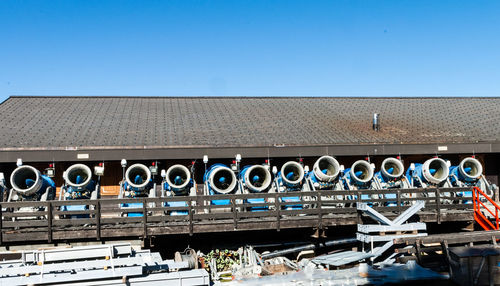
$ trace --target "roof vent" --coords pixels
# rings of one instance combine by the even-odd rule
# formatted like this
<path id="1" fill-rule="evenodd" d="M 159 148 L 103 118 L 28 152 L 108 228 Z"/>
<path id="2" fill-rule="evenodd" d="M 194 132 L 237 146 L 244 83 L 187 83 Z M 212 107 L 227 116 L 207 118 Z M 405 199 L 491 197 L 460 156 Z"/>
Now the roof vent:
<path id="1" fill-rule="evenodd" d="M 378 113 L 374 113 L 373 116 L 373 130 L 378 131 L 379 131 L 380 128 L 379 123 L 379 115 Z"/>

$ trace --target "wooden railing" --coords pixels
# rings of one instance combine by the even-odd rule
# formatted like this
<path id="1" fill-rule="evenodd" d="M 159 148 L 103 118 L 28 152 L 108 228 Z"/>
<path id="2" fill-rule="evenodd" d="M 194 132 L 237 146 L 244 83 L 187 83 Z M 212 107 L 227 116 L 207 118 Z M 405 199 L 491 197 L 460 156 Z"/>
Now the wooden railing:
<path id="1" fill-rule="evenodd" d="M 423 200 L 427 203 L 422 212 L 428 213 L 429 221 L 441 222 L 443 213 L 449 219 L 449 214 L 455 211 L 464 213 L 472 218 L 472 197 L 462 196 L 466 192 L 471 192 L 471 188 L 403 189 L 347 191 L 326 191 L 227 195 L 180 197 L 88 200 L 33 202 L 0 202 L 0 245 L 25 241 L 45 241 L 51 243 L 55 241 L 83 239 L 98 239 L 124 237 L 135 237 L 146 238 L 151 236 L 178 233 L 186 233 L 191 235 L 195 233 L 240 230 L 274 229 L 303 227 L 322 228 L 333 225 L 358 223 L 360 218 L 356 208 L 357 202 L 368 202 L 378 211 L 396 215 L 407 209 L 415 200 Z M 71 205 L 87 206 L 85 210 L 71 211 L 62 210 L 63 206 Z M 212 200 L 229 200 L 229 205 L 213 205 Z M 139 203 L 132 208 L 123 208 L 124 203 L 128 204 Z M 249 199 L 261 199 L 256 203 L 249 203 Z M 297 201 L 284 201 L 295 197 L 301 198 Z M 176 201 L 180 206 L 168 206 Z"/>

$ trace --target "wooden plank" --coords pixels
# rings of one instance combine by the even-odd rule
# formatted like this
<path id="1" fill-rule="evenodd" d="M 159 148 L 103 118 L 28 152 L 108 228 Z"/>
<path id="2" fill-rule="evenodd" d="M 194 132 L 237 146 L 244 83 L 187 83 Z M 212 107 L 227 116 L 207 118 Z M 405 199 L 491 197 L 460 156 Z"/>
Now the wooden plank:
<path id="1" fill-rule="evenodd" d="M 148 235 L 147 229 L 148 231 L 147 224 L 148 213 L 147 206 L 148 204 L 144 198 L 143 205 L 143 219 L 142 224 L 143 222 L 143 240 L 146 240 Z"/>
<path id="2" fill-rule="evenodd" d="M 0 206 L 0 245 L 3 245 L 3 218 L 2 209 Z"/>
<path id="3" fill-rule="evenodd" d="M 436 205 L 437 217 L 437 223 L 440 224 L 441 224 L 441 207 L 440 209 L 441 201 L 441 197 L 439 189 L 436 189 L 436 201 L 437 207 Z"/>
<path id="4" fill-rule="evenodd" d="M 433 243 L 439 243 L 444 240 L 446 240 L 448 244 L 459 244 L 471 242 L 489 241 L 493 237 L 499 240 L 500 236 L 500 231 L 477 231 L 473 232 L 462 232 L 447 234 L 443 234 L 429 235 L 425 237 L 413 238 L 412 237 L 395 239 L 394 242 L 396 244 L 404 244 L 409 245 L 415 243 L 416 239 L 420 239 L 422 243 L 426 244 Z"/>
<path id="5" fill-rule="evenodd" d="M 188 215 L 189 213 L 189 235 L 192 236 L 193 234 L 193 202 L 191 201 L 189 205 L 189 210 Z"/>
<path id="6" fill-rule="evenodd" d="M 95 207 L 96 207 L 95 211 L 96 213 L 95 217 L 96 223 L 96 238 L 98 241 L 101 240 L 101 206 L 100 201 L 98 201 Z"/>

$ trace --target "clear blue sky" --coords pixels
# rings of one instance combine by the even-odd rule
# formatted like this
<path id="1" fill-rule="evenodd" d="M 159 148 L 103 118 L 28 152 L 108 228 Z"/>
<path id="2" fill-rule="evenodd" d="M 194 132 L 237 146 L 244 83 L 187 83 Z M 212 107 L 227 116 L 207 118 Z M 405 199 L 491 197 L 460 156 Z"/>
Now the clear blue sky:
<path id="1" fill-rule="evenodd" d="M 260 96 L 500 96 L 500 1 L 281 1 L 88 1 L 40 1 L 2 0 L 0 4 L 0 101 L 10 95 L 49 95 L 206 96 L 215 95 Z"/>

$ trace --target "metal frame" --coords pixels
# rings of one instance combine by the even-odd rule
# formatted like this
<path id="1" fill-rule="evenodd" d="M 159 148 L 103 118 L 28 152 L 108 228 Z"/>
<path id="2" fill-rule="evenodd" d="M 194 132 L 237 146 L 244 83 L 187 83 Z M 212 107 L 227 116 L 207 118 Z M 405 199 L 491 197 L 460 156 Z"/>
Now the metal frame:
<path id="1" fill-rule="evenodd" d="M 21 260 L 3 261 L 0 265 L 0 279 L 2 285 L 25 285 L 55 283 L 83 283 L 87 280 L 95 280 L 91 282 L 103 285 L 111 278 L 120 278 L 123 283 L 132 278 L 141 278 L 135 283 L 131 283 L 126 285 L 145 285 L 165 280 L 182 285 L 208 285 L 208 273 L 202 269 L 194 271 L 190 270 L 177 272 L 177 275 L 165 275 L 169 272 L 189 268 L 189 262 L 175 262 L 171 260 L 163 260 L 158 253 L 152 253 L 148 250 L 138 251 L 133 251 L 130 244 L 118 244 L 114 245 L 90 246 L 23 252 Z M 149 276 L 153 272 L 164 275 L 160 280 L 158 275 Z"/>
<path id="2" fill-rule="evenodd" d="M 376 257 L 380 256 L 387 250 L 392 247 L 394 243 L 394 239 L 401 238 L 427 236 L 427 233 L 418 233 L 418 231 L 426 231 L 426 223 L 417 222 L 402 224 L 425 207 L 425 201 L 421 201 L 414 201 L 414 204 L 392 220 L 383 215 L 372 208 L 366 203 L 359 203 L 357 209 L 369 216 L 373 219 L 381 224 L 364 225 L 358 224 L 358 231 L 356 235 L 358 240 L 364 243 L 370 243 L 371 253 Z M 375 248 L 374 249 L 374 244 L 379 242 L 384 242 L 384 244 Z M 384 235 L 379 233 L 393 232 L 397 234 Z M 405 234 L 402 232 L 407 232 L 412 230 L 412 234 Z"/>

